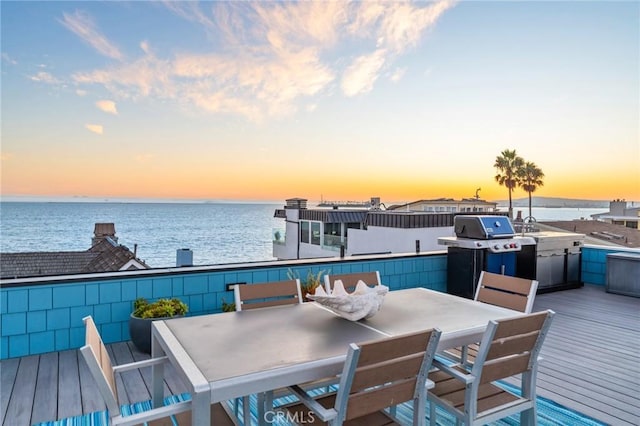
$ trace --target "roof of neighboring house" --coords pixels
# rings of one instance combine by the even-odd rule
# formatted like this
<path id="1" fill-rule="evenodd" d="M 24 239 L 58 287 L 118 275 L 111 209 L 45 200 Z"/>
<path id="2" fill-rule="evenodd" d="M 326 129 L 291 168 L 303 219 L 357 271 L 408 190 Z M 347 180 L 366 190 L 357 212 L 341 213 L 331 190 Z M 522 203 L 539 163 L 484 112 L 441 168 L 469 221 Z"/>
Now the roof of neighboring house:
<path id="1" fill-rule="evenodd" d="M 64 275 L 86 273 L 109 272 L 120 270 L 129 263 L 134 263 L 125 269 L 146 269 L 150 267 L 139 259 L 126 246 L 114 244 L 112 240 L 104 239 L 85 251 L 4 253 L 0 254 L 0 278 L 6 279 L 53 275 Z"/>

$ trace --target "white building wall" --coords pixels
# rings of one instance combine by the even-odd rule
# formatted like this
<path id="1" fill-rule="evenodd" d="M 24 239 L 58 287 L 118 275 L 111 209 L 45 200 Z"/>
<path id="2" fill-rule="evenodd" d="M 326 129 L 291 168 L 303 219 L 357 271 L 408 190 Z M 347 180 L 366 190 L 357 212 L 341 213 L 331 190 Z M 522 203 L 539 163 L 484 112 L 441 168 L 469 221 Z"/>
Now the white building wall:
<path id="1" fill-rule="evenodd" d="M 438 237 L 451 237 L 455 235 L 453 226 L 449 227 L 419 228 L 404 229 L 398 228 L 377 227 L 369 226 L 367 230 L 348 229 L 348 246 L 346 251 L 346 255 L 373 253 L 391 252 L 392 253 L 415 253 L 416 247 L 415 240 L 420 240 L 420 252 L 439 250 L 445 250 L 445 247 L 437 243 Z"/>

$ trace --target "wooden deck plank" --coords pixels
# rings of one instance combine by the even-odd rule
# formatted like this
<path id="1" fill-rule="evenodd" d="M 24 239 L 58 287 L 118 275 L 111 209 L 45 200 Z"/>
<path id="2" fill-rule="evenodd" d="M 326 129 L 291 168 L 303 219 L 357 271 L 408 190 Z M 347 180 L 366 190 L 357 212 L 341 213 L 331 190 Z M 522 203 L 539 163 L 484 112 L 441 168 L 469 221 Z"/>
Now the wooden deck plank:
<path id="1" fill-rule="evenodd" d="M 39 356 L 35 355 L 21 358 L 17 372 L 16 379 L 7 409 L 4 424 L 11 425 L 29 425 L 31 418 L 38 370 Z"/>
<path id="2" fill-rule="evenodd" d="M 57 396 L 58 380 L 58 367 L 59 355 L 56 351 L 52 353 L 45 353 L 40 356 L 32 416 L 31 417 L 31 423 L 42 422 L 57 418 L 57 399 L 51 396 Z"/>
<path id="3" fill-rule="evenodd" d="M 126 390 L 126 396 L 128 403 L 143 401 L 147 400 L 151 398 L 151 394 L 144 381 L 140 370 L 135 369 L 118 374 L 121 378 Z M 134 361 L 133 357 L 126 342 L 121 342 L 110 345 L 114 355 L 112 359 L 115 365 L 126 364 Z M 119 395 L 120 399 L 122 400 L 123 395 Z"/>
<path id="4" fill-rule="evenodd" d="M 58 399 L 58 418 L 63 418 L 75 416 L 82 414 L 81 396 L 79 391 L 80 389 L 78 361 L 78 351 L 74 350 L 67 350 L 59 353 L 59 360 Z"/>
<path id="5" fill-rule="evenodd" d="M 2 361 L 0 365 L 0 421 L 4 423 L 6 412 L 13 389 L 20 361 L 20 358 L 15 358 Z"/>

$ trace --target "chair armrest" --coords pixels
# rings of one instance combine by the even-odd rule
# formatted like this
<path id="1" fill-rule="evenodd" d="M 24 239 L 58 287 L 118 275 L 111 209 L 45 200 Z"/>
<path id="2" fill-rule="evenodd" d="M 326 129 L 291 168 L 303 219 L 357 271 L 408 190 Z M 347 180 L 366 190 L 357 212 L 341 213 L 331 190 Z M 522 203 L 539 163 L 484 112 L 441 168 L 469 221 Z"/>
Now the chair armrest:
<path id="1" fill-rule="evenodd" d="M 470 374 L 465 374 L 455 369 L 450 366 L 439 361 L 434 359 L 432 363 L 433 366 L 438 368 L 438 369 L 443 371 L 466 384 L 472 383 L 476 377 Z"/>
<path id="2" fill-rule="evenodd" d="M 315 400 L 298 385 L 294 385 L 288 387 L 291 392 L 298 397 L 303 404 L 313 411 L 322 421 L 327 422 L 333 419 L 337 416 L 336 410 L 332 408 L 328 409 L 324 407 L 319 403 Z"/>
<path id="3" fill-rule="evenodd" d="M 164 356 L 164 357 L 153 358 L 146 360 L 129 363 L 115 366 L 113 368 L 114 373 L 119 372 L 126 371 L 134 369 L 138 369 L 162 363 L 168 361 L 168 357 Z"/>
<path id="4" fill-rule="evenodd" d="M 116 416 L 116 424 L 126 426 L 131 426 L 143 424 L 150 421 L 165 418 L 169 416 L 181 413 L 192 409 L 192 401 L 183 401 L 181 402 L 175 403 L 157 408 L 137 413 L 124 416 L 120 415 Z"/>

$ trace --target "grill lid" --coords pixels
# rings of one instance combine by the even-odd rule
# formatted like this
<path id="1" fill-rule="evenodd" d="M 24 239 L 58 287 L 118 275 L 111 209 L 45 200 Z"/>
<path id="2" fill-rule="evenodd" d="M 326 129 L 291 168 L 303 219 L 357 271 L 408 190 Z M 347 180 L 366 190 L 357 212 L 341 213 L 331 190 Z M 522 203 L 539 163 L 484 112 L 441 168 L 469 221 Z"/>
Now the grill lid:
<path id="1" fill-rule="evenodd" d="M 459 215 L 454 217 L 454 231 L 457 237 L 462 238 L 477 239 L 484 240 L 500 238 L 513 238 L 515 231 L 508 217 L 504 216 L 480 215 Z"/>

